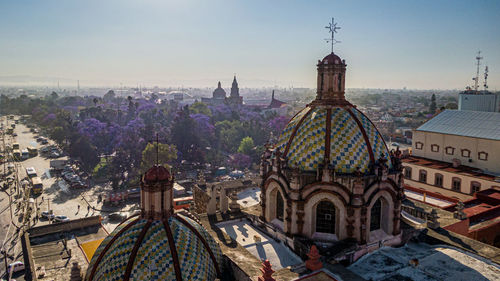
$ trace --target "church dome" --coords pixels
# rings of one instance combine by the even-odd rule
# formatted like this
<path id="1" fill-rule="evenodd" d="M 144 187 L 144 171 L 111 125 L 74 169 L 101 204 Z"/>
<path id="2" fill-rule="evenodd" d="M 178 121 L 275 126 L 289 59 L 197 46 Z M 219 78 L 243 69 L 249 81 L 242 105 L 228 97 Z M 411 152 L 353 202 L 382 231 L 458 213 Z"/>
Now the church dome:
<path id="1" fill-rule="evenodd" d="M 370 170 L 370 165 L 382 156 L 389 160 L 389 152 L 381 135 L 369 119 L 361 112 L 352 106 L 333 106 L 309 105 L 294 116 L 284 129 L 277 143 L 277 149 L 287 161 L 289 168 L 297 168 L 304 171 L 315 171 L 325 163 L 326 157 L 328 165 L 338 173 L 354 173 L 358 167 L 363 174 Z"/>
<path id="2" fill-rule="evenodd" d="M 169 170 L 161 165 L 155 165 L 143 175 L 141 183 L 141 211 L 139 215 L 129 218 L 116 227 L 114 231 L 103 240 L 93 255 L 89 264 L 85 280 L 89 281 L 166 280 L 189 280 L 210 281 L 221 277 L 219 266 L 222 261 L 222 253 L 220 247 L 202 225 L 195 221 L 187 211 L 175 212 L 173 204 L 173 189 L 174 179 Z"/>
<path id="3" fill-rule="evenodd" d="M 216 99 L 225 99 L 226 97 L 226 93 L 225 91 L 221 86 L 220 80 L 218 83 L 218 87 L 213 91 L 213 98 Z"/>
<path id="4" fill-rule="evenodd" d="M 333 53 L 331 53 L 323 58 L 321 61 L 321 63 L 326 64 L 342 64 L 342 59 L 338 56 L 332 52 Z"/>
<path id="5" fill-rule="evenodd" d="M 381 158 L 390 159 L 390 155 L 383 138 L 371 121 L 361 112 L 345 99 L 345 88 L 346 66 L 345 61 L 332 52 L 318 62 L 317 96 L 315 100 L 292 118 L 283 131 L 277 144 L 276 149 L 282 158 L 286 159 L 289 168 L 305 171 L 316 171 L 321 167 L 331 169 L 338 173 L 352 173 L 357 172 L 366 173 L 370 172 L 373 165 Z M 387 164 L 391 167 L 391 163 Z"/>
<path id="6" fill-rule="evenodd" d="M 218 269 L 222 259 L 222 254 L 218 245 L 206 230 L 198 223 L 186 216 L 179 214 L 175 214 L 163 220 L 155 220 L 133 217 L 123 222 L 107 237 L 102 242 L 91 259 L 86 276 L 86 280 L 203 280 L 214 280 L 220 274 Z"/>

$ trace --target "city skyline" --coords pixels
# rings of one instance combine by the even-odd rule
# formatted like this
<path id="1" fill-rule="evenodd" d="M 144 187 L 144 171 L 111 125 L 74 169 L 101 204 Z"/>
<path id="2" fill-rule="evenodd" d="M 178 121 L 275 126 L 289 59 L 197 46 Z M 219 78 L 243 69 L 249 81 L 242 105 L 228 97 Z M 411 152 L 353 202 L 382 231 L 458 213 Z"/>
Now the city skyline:
<path id="1" fill-rule="evenodd" d="M 201 2 L 147 1 L 89 1 L 84 4 L 73 1 L 29 1 L 21 3 L 1 3 L 1 36 L 7 39 L 0 47 L 0 82 L 14 76 L 49 77 L 53 84 L 60 80 L 62 85 L 75 85 L 79 79 L 81 86 L 127 86 L 214 87 L 219 79 L 227 89 L 235 72 L 242 87 L 315 87 L 315 62 L 330 52 L 330 45 L 323 41 L 330 36 L 325 28 L 333 16 L 342 28 L 336 36 L 342 43 L 335 46 L 335 53 L 345 59 L 348 66 L 346 83 L 349 88 L 461 89 L 473 84 L 477 51 L 481 50 L 484 57 L 480 72 L 480 82 L 486 64 L 490 70 L 488 81 L 491 90 L 499 89 L 500 41 L 498 34 L 500 3 L 493 1 L 483 1 L 470 5 L 465 1 L 402 3 L 390 1 L 361 5 L 345 1 L 288 4 L 283 1 L 264 2 L 222 1 Z"/>

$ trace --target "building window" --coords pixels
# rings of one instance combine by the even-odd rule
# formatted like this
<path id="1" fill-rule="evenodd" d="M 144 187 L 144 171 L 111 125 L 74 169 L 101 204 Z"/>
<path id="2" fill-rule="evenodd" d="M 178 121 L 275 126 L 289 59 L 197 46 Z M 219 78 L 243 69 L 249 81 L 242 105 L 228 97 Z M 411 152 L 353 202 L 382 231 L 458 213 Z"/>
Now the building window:
<path id="1" fill-rule="evenodd" d="M 281 194 L 278 190 L 276 197 L 276 218 L 279 220 L 283 221 L 284 217 L 284 202 Z"/>
<path id="2" fill-rule="evenodd" d="M 481 184 L 478 182 L 472 181 L 471 184 L 471 194 L 473 194 L 480 191 Z"/>
<path id="3" fill-rule="evenodd" d="M 488 153 L 487 153 L 483 151 L 482 151 L 478 153 L 478 159 L 481 160 L 486 161 L 488 158 Z"/>
<path id="4" fill-rule="evenodd" d="M 461 190 L 461 179 L 454 177 L 452 180 L 452 190 L 455 191 L 460 192 Z"/>
<path id="5" fill-rule="evenodd" d="M 427 172 L 424 170 L 420 170 L 419 173 L 419 181 L 423 183 L 426 183 L 427 181 Z"/>
<path id="6" fill-rule="evenodd" d="M 415 148 L 421 150 L 423 147 L 423 143 L 421 142 L 416 142 L 415 144 Z"/>
<path id="7" fill-rule="evenodd" d="M 462 157 L 466 157 L 468 158 L 470 157 L 471 151 L 467 149 L 461 149 L 461 151 Z"/>
<path id="8" fill-rule="evenodd" d="M 409 167 L 405 167 L 404 174 L 405 178 L 410 179 L 412 178 L 412 169 Z"/>
<path id="9" fill-rule="evenodd" d="M 321 201 L 316 208 L 316 232 L 335 234 L 335 226 L 336 212 L 335 207 L 332 202 L 328 201 Z"/>
<path id="10" fill-rule="evenodd" d="M 435 174 L 435 186 L 442 187 L 443 187 L 443 175 L 439 174 Z"/>
<path id="11" fill-rule="evenodd" d="M 370 231 L 372 231 L 377 230 L 381 228 L 381 209 L 382 209 L 380 197 L 371 208 L 370 223 Z"/>
<path id="12" fill-rule="evenodd" d="M 454 155 L 454 152 L 455 148 L 450 146 L 449 146 L 445 148 L 445 153 L 448 155 Z"/>
<path id="13" fill-rule="evenodd" d="M 439 152 L 439 145 L 435 144 L 432 144 L 431 147 L 431 151 L 434 152 Z"/>

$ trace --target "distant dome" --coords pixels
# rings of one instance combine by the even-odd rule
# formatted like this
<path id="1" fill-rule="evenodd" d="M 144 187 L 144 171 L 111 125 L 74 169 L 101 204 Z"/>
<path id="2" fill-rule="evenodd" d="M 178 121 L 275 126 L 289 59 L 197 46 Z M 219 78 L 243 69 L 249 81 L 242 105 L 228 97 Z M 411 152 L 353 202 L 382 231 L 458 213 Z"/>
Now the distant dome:
<path id="1" fill-rule="evenodd" d="M 323 58 L 321 62 L 324 64 L 342 64 L 342 59 L 338 56 L 332 52 L 333 53 L 331 53 Z"/>
<path id="2" fill-rule="evenodd" d="M 213 92 L 213 98 L 216 99 L 224 99 L 226 98 L 226 94 L 225 90 L 221 88 L 221 84 L 219 80 L 218 85 L 218 86 Z"/>
<path id="3" fill-rule="evenodd" d="M 310 105 L 301 111 L 287 124 L 280 137 L 276 147 L 287 161 L 289 168 L 297 168 L 303 171 L 316 171 L 318 167 L 324 163 L 326 154 L 329 158 L 329 164 L 337 173 L 354 173 L 358 167 L 362 173 L 369 172 L 370 164 L 375 162 L 381 155 L 390 160 L 389 153 L 383 138 L 369 119 L 353 106 L 316 105 Z M 326 147 L 329 142 L 328 154 Z M 331 116 L 329 121 L 326 117 Z"/>
<path id="4" fill-rule="evenodd" d="M 142 218 L 130 218 L 118 226 L 99 246 L 89 264 L 85 280 L 176 280 L 179 273 L 182 280 L 215 280 L 218 274 L 217 272 L 222 260 L 222 254 L 219 246 L 205 229 L 195 221 L 183 215 L 176 214 L 164 220 L 150 220 Z"/>

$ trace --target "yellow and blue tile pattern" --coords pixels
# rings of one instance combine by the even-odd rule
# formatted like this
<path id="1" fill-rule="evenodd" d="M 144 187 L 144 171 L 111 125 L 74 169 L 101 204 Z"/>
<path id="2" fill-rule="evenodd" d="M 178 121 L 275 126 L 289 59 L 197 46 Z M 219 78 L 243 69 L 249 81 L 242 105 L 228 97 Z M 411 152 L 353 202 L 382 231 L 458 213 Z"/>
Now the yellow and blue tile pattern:
<path id="1" fill-rule="evenodd" d="M 326 118 L 327 113 L 325 109 L 314 108 L 306 117 L 298 129 L 290 145 L 287 156 L 289 163 L 293 167 L 297 167 L 303 170 L 316 170 L 319 164 L 322 164 L 325 152 Z"/>
<path id="2" fill-rule="evenodd" d="M 375 162 L 382 155 L 389 159 L 389 154 L 381 135 L 367 117 L 353 107 L 349 107 L 354 117 L 343 107 L 316 107 L 307 107 L 300 112 L 291 120 L 282 133 L 276 147 L 284 154 L 290 142 L 286 155 L 289 167 L 298 168 L 304 171 L 314 171 L 324 163 L 326 139 L 327 109 L 331 109 L 331 119 L 329 164 L 339 173 L 353 173 L 358 167 L 362 173 L 369 172 L 371 161 L 368 146 L 369 144 L 372 149 Z M 358 119 L 368 138 L 368 143 L 364 137 L 362 131 L 355 119 Z"/>
<path id="3" fill-rule="evenodd" d="M 148 229 L 138 249 L 132 268 L 130 280 L 176 280 L 176 273 L 174 269 L 172 255 L 163 222 L 159 220 L 155 220 Z M 168 222 L 171 229 L 177 252 L 183 280 L 214 280 L 217 276 L 215 266 L 208 252 L 197 235 L 175 217 L 169 217 Z M 133 248 L 142 230 L 147 225 L 147 220 L 141 219 L 134 225 L 122 233 L 113 243 L 103 256 L 96 268 L 96 272 L 92 280 L 122 280 Z M 183 216 L 183 218 L 205 238 L 219 265 L 222 264 L 222 253 L 219 246 L 202 226 L 190 219 Z M 89 265 L 86 277 L 88 279 L 97 259 L 112 238 L 131 221 L 128 221 L 116 228 L 101 244 L 96 251 Z"/>

